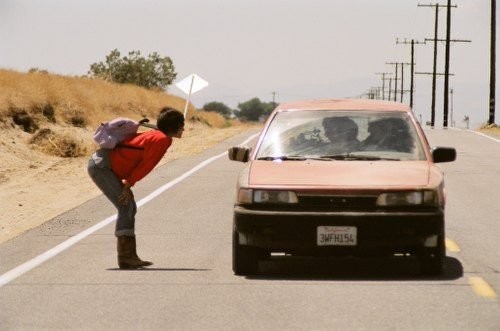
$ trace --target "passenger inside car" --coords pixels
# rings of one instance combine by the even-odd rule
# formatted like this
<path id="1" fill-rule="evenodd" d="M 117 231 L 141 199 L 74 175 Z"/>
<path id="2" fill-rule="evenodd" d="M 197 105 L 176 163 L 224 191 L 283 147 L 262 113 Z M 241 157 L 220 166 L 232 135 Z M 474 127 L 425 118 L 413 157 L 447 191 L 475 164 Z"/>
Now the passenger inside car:
<path id="1" fill-rule="evenodd" d="M 359 150 L 360 142 L 357 137 L 358 135 L 358 127 L 355 121 L 348 117 L 328 117 L 323 119 L 322 124 L 324 128 L 324 134 L 330 141 L 323 149 L 325 153 L 347 153 Z"/>
<path id="2" fill-rule="evenodd" d="M 407 124 L 401 118 L 383 118 L 369 123 L 368 129 L 369 135 L 365 140 L 360 143 L 360 149 L 367 151 L 376 151 L 385 150 L 401 152 L 411 153 L 413 149 L 413 139 L 409 133 Z"/>

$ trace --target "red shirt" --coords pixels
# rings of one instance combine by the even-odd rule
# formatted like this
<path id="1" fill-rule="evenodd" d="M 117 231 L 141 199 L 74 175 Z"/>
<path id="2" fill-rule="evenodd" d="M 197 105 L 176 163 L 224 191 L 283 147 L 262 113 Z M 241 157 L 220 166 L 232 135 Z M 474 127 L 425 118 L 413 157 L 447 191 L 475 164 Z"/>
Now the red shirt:
<path id="1" fill-rule="evenodd" d="M 119 179 L 127 181 L 132 187 L 138 181 L 147 175 L 158 163 L 164 155 L 172 143 L 172 138 L 157 130 L 151 130 L 136 135 L 124 141 L 120 144 L 135 147 L 133 148 L 121 147 L 119 146 L 111 152 L 110 160 L 112 169 Z"/>

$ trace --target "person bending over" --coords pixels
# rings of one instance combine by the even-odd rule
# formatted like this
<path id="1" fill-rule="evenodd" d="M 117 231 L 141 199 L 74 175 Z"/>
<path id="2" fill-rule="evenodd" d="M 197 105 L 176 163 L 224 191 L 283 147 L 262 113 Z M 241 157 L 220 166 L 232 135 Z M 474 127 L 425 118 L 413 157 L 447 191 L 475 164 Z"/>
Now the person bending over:
<path id="1" fill-rule="evenodd" d="M 182 113 L 174 109 L 165 107 L 160 112 L 157 118 L 157 130 L 152 130 L 137 134 L 127 139 L 112 149 L 100 149 L 93 153 L 88 163 L 88 173 L 96 185 L 113 204 L 118 211 L 115 229 L 117 240 L 118 264 L 121 269 L 136 269 L 151 265 L 151 261 L 144 261 L 139 258 L 136 250 L 135 225 L 135 217 L 137 210 L 136 202 L 131 188 L 140 180 L 150 173 L 159 162 L 172 144 L 173 138 L 181 138 L 184 130 L 184 118 Z"/>

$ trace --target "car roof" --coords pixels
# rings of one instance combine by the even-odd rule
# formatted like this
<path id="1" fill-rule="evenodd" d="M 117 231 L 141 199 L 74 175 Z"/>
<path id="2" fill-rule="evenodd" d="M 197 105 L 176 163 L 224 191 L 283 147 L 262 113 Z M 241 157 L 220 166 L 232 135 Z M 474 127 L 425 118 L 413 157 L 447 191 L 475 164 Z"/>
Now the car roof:
<path id="1" fill-rule="evenodd" d="M 283 103 L 276 108 L 276 111 L 312 110 L 354 110 L 384 111 L 411 112 L 411 108 L 404 104 L 396 102 L 368 99 L 349 99 L 327 99 L 305 100 Z"/>

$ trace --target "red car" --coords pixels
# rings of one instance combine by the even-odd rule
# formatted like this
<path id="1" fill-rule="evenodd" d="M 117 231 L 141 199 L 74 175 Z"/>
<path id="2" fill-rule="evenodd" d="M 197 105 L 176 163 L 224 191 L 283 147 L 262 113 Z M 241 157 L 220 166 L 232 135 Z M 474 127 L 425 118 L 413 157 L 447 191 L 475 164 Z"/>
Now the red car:
<path id="1" fill-rule="evenodd" d="M 246 147 L 234 147 L 228 150 L 229 159 L 248 163 L 238 179 L 233 228 L 233 271 L 239 275 L 259 273 L 259 260 L 269 259 L 272 253 L 283 253 L 288 256 L 326 257 L 374 257 L 417 256 L 424 274 L 441 274 L 445 252 L 445 225 L 444 220 L 445 198 L 443 171 L 434 163 L 454 161 L 457 153 L 453 148 L 440 147 L 431 149 L 426 138 L 411 109 L 401 103 L 370 100 L 336 99 L 292 102 L 279 105 L 269 117 L 254 149 Z"/>

